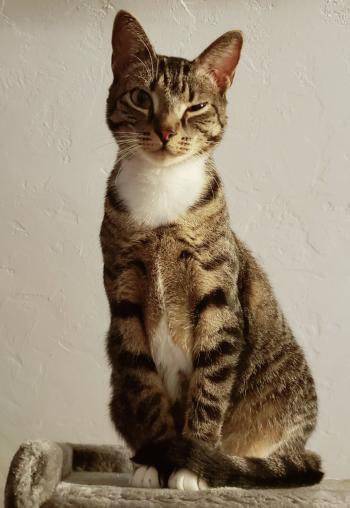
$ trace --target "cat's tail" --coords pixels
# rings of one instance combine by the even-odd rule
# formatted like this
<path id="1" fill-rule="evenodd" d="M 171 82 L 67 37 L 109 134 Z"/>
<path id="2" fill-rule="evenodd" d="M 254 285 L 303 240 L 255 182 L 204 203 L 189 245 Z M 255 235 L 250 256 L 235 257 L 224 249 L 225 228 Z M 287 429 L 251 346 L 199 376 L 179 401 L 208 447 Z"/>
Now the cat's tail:
<path id="1" fill-rule="evenodd" d="M 181 437 L 150 443 L 141 448 L 132 459 L 135 463 L 156 467 L 165 482 L 174 470 L 185 468 L 190 470 L 206 481 L 210 487 L 237 486 L 245 487 L 260 486 L 268 487 L 310 485 L 320 482 L 323 476 L 321 469 L 321 461 L 318 455 L 304 449 L 293 455 L 280 455 L 274 454 L 266 458 L 248 458 L 228 456 L 216 449 L 187 438 Z"/>

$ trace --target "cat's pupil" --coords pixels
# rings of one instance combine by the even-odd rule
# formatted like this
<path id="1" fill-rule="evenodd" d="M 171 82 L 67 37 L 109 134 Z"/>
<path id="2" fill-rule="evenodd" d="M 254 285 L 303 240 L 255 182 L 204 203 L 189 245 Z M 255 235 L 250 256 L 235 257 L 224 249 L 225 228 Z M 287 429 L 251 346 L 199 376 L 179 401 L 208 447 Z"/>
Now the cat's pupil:
<path id="1" fill-rule="evenodd" d="M 203 102 L 204 103 L 199 103 L 188 108 L 189 111 L 194 112 L 199 110 L 205 107 L 207 103 Z"/>
<path id="2" fill-rule="evenodd" d="M 149 103 L 149 97 L 147 93 L 142 90 L 139 90 L 137 94 L 137 100 L 138 104 L 142 107 L 148 107 Z"/>
<path id="3" fill-rule="evenodd" d="M 131 98 L 135 105 L 141 108 L 145 109 L 149 108 L 151 104 L 151 100 L 149 95 L 144 90 L 140 89 L 135 89 L 131 94 Z"/>

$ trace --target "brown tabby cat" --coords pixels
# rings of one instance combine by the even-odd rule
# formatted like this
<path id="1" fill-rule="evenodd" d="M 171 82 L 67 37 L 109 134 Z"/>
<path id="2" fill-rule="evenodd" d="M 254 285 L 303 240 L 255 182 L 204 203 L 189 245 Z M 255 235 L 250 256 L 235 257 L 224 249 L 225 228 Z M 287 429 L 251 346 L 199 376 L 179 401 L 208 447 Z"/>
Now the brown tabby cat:
<path id="1" fill-rule="evenodd" d="M 320 460 L 316 454 L 305 450 L 305 444 L 316 423 L 317 403 L 314 383 L 304 356 L 281 311 L 265 274 L 246 247 L 231 230 L 223 188 L 212 158 L 213 150 L 222 137 L 226 123 L 226 92 L 233 79 L 242 46 L 242 34 L 237 31 L 226 32 L 194 60 L 157 55 L 139 23 L 128 13 L 120 10 L 115 19 L 112 39 L 114 80 L 110 88 L 107 104 L 107 122 L 119 147 L 117 160 L 108 181 L 101 235 L 104 264 L 104 282 L 110 306 L 111 322 L 108 338 L 108 353 L 112 369 L 111 416 L 116 428 L 135 452 L 134 462 L 139 465 L 131 481 L 134 486 L 154 487 L 161 485 L 182 489 L 199 490 L 209 486 L 309 484 L 321 481 Z"/>

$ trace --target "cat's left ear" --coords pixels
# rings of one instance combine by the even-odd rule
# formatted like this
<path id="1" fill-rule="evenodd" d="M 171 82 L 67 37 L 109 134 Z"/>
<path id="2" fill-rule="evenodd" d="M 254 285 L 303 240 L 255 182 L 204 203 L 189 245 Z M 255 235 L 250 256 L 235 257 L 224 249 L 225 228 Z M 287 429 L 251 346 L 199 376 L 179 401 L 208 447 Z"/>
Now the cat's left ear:
<path id="1" fill-rule="evenodd" d="M 225 92 L 227 88 L 231 85 L 240 56 L 240 54 L 243 42 L 243 34 L 239 31 L 229 31 L 224 34 L 213 42 L 208 48 L 204 50 L 194 62 L 197 68 L 199 73 L 210 74 L 218 87 L 221 93 Z"/>
<path id="2" fill-rule="evenodd" d="M 112 69 L 114 74 L 117 79 L 122 76 L 126 69 L 135 61 L 142 62 L 145 68 L 152 66 L 155 59 L 155 51 L 145 32 L 139 22 L 128 12 L 121 10 L 117 13 L 114 23 L 112 37 L 112 46 L 113 50 L 112 57 Z"/>

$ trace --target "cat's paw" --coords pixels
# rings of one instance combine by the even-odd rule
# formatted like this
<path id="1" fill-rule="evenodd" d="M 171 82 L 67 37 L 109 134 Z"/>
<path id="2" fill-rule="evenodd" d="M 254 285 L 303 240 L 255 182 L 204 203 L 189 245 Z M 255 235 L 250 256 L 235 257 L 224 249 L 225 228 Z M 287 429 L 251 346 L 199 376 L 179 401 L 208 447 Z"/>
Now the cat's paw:
<path id="1" fill-rule="evenodd" d="M 158 472 L 156 468 L 152 467 L 145 466 L 141 466 L 136 469 L 133 474 L 130 480 L 130 485 L 134 487 L 149 488 L 161 488 Z"/>
<path id="2" fill-rule="evenodd" d="M 179 471 L 173 472 L 169 478 L 168 483 L 168 487 L 175 489 L 189 491 L 196 491 L 208 489 L 209 487 L 206 481 L 199 478 L 196 474 L 191 471 L 187 469 L 180 469 Z"/>

